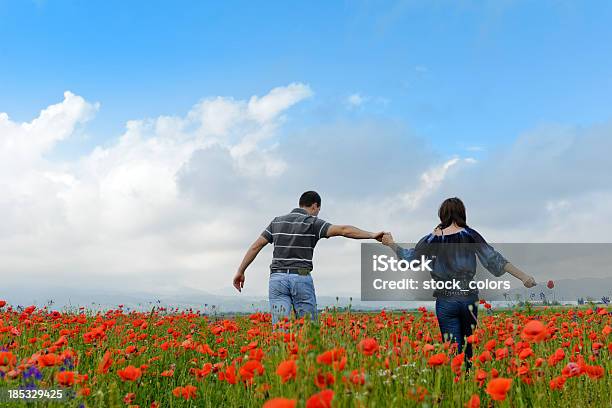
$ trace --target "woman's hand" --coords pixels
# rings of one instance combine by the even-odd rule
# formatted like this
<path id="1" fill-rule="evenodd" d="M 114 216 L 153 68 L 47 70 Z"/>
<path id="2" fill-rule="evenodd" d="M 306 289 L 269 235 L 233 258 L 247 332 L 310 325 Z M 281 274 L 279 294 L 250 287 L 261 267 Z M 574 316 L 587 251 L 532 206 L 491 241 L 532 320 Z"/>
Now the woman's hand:
<path id="1" fill-rule="evenodd" d="M 524 279 L 522 279 L 522 281 L 525 287 L 530 288 L 536 286 L 537 284 L 534 277 L 532 276 L 526 275 Z"/>
<path id="2" fill-rule="evenodd" d="M 513 276 L 522 281 L 525 287 L 530 288 L 536 286 L 537 284 L 534 277 L 525 273 L 509 262 L 507 262 L 504 267 L 504 270 Z"/>

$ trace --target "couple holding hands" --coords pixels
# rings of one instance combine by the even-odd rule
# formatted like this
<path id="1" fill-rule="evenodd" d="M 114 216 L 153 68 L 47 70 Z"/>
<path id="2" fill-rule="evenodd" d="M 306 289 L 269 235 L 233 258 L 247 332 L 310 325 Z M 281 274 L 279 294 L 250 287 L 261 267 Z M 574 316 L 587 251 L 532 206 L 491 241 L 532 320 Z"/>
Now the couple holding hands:
<path id="1" fill-rule="evenodd" d="M 293 209 L 290 213 L 275 218 L 248 249 L 233 279 L 233 285 L 240 292 L 244 286 L 246 270 L 264 246 L 270 243 L 274 245 L 272 262 L 270 267 L 269 298 L 273 323 L 290 316 L 292 309 L 298 318 L 309 314 L 313 320 L 317 317 L 316 295 L 311 273 L 313 266 L 312 259 L 315 246 L 320 239 L 338 236 L 355 239 L 375 239 L 392 249 L 400 259 L 410 260 L 425 255 L 435 254 L 442 244 L 469 244 L 444 246 L 445 250 L 444 262 L 435 262 L 431 274 L 433 279 L 445 281 L 455 279 L 465 281 L 473 280 L 476 270 L 476 257 L 492 275 L 499 276 L 507 272 L 522 281 L 525 287 L 532 287 L 536 285 L 535 279 L 515 267 L 489 245 L 479 233 L 467 225 L 465 206 L 459 198 L 448 198 L 441 204 L 438 214 L 440 222 L 433 232 L 422 238 L 414 248 L 403 248 L 396 243 L 389 232 L 370 232 L 348 225 L 333 225 L 318 217 L 321 207 L 321 196 L 314 191 L 307 191 L 300 196 L 298 208 Z M 450 291 L 434 291 L 436 299 L 436 313 L 443 339 L 456 341 L 461 352 L 465 337 L 470 335 L 477 322 L 478 290 Z M 465 350 L 467 363 L 471 357 L 470 344 Z"/>

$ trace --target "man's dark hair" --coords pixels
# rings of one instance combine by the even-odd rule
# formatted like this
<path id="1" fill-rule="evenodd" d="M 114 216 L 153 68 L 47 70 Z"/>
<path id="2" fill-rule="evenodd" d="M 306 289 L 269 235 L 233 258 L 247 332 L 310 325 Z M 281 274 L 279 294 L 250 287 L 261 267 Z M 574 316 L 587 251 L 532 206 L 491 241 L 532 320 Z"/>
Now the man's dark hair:
<path id="1" fill-rule="evenodd" d="M 301 196 L 299 200 L 299 206 L 302 207 L 309 207 L 316 203 L 320 206 L 321 206 L 321 198 L 319 194 L 317 192 L 313 191 L 305 191 Z"/>
<path id="2" fill-rule="evenodd" d="M 446 228 L 454 222 L 460 227 L 467 227 L 466 218 L 466 212 L 465 207 L 462 201 L 456 197 L 445 199 L 445 201 L 440 206 L 438 214 L 441 222 L 438 227 L 442 229 Z"/>

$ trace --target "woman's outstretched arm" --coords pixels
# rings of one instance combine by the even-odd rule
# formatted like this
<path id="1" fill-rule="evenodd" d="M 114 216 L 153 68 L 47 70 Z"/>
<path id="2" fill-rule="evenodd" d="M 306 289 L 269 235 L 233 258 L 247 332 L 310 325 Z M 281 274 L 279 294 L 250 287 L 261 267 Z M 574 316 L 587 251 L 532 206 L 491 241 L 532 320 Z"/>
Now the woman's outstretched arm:
<path id="1" fill-rule="evenodd" d="M 537 284 L 534 277 L 526 274 L 511 263 L 507 262 L 504 267 L 504 270 L 513 276 L 522 281 L 525 287 L 530 288 L 536 286 Z"/>
<path id="2" fill-rule="evenodd" d="M 490 245 L 485 240 L 479 233 L 472 229 L 471 230 L 477 246 L 476 253 L 481 263 L 489 272 L 498 277 L 507 272 L 518 279 L 521 280 L 525 287 L 529 288 L 537 285 L 536 284 L 535 278 L 525 273 L 512 264 Z"/>

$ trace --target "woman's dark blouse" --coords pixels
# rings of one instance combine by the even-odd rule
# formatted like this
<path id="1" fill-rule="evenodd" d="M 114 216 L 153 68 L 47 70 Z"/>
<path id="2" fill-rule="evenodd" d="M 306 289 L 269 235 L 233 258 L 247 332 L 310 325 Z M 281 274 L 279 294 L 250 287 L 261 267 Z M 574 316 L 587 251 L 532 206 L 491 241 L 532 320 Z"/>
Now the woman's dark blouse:
<path id="1" fill-rule="evenodd" d="M 484 267 L 497 278 L 505 273 L 504 267 L 508 261 L 490 245 L 483 238 L 478 232 L 473 229 L 467 227 L 456 233 L 448 235 L 438 235 L 431 233 L 421 239 L 414 248 L 408 248 L 396 247 L 396 252 L 399 257 L 408 261 L 419 258 L 423 255 L 432 260 L 432 266 L 431 277 L 437 281 L 451 281 L 455 279 L 462 281 L 461 288 L 467 288 L 467 282 L 473 281 L 476 271 L 476 257 Z M 434 297 L 456 298 L 477 297 L 478 290 L 474 289 L 467 292 L 440 290 L 434 292 Z"/>

